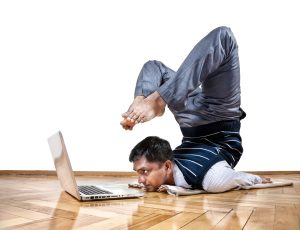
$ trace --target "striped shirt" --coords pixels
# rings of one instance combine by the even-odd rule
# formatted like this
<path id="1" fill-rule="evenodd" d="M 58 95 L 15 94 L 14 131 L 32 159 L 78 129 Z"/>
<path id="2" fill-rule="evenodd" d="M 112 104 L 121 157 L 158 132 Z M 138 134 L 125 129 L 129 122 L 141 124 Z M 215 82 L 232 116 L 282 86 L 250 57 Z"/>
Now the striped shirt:
<path id="1" fill-rule="evenodd" d="M 186 182 L 194 188 L 198 188 L 203 189 L 203 180 L 207 172 L 217 163 L 221 161 L 226 161 L 228 165 L 232 168 L 237 164 L 242 154 L 243 150 L 239 133 L 240 125 L 240 121 L 234 120 L 232 121 L 228 121 L 218 122 L 200 126 L 201 127 L 183 128 L 181 129 L 183 136 L 182 144 L 173 150 L 174 161 L 182 173 Z"/>

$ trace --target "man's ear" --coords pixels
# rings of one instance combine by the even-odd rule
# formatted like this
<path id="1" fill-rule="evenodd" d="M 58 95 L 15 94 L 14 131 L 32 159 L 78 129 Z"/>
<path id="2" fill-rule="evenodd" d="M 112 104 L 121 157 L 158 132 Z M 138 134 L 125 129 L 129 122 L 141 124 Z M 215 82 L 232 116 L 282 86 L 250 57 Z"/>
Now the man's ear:
<path id="1" fill-rule="evenodd" d="M 166 162 L 165 160 L 164 166 L 167 172 L 170 173 L 172 170 L 172 161 L 171 160 L 167 160 Z"/>

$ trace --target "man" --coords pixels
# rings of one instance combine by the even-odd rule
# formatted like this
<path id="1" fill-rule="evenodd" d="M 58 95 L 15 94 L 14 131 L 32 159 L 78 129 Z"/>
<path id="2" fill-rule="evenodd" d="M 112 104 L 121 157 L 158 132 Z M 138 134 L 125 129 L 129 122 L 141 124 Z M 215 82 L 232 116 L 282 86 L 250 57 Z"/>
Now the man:
<path id="1" fill-rule="evenodd" d="M 180 127 L 183 137 L 182 144 L 172 152 L 167 141 L 154 137 L 148 137 L 137 145 L 130 154 L 130 159 L 134 164 L 134 168 L 139 174 L 139 182 L 144 184 L 148 191 L 154 191 L 162 184 L 168 184 L 191 188 L 199 188 L 211 192 L 223 192 L 244 185 L 270 182 L 270 180 L 253 175 L 240 172 L 233 170 L 240 158 L 243 151 L 240 134 L 240 121 L 246 115 L 240 107 L 240 73 L 237 41 L 229 27 L 220 27 L 213 30 L 196 45 L 176 72 L 167 67 L 159 61 L 149 61 L 143 67 L 137 80 L 135 91 L 135 98 L 127 112 L 122 115 L 124 119 L 121 124 L 125 130 L 132 130 L 136 124 L 149 121 L 157 116 L 162 116 L 167 105 L 173 114 Z"/>

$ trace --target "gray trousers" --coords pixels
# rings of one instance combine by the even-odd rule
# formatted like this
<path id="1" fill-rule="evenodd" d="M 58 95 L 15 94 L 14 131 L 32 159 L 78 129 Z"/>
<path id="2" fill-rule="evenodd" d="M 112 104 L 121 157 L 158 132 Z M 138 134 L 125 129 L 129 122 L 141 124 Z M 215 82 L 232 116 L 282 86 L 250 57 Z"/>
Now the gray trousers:
<path id="1" fill-rule="evenodd" d="M 138 77 L 135 90 L 135 96 L 142 95 L 146 97 L 155 91 L 159 93 L 173 114 L 180 127 L 194 127 L 219 121 L 234 120 L 239 120 L 242 115 L 240 108 L 240 71 L 237 42 L 230 28 L 224 27 L 220 27 L 215 29 L 197 43 L 176 72 L 158 61 L 149 61 L 145 63 Z"/>

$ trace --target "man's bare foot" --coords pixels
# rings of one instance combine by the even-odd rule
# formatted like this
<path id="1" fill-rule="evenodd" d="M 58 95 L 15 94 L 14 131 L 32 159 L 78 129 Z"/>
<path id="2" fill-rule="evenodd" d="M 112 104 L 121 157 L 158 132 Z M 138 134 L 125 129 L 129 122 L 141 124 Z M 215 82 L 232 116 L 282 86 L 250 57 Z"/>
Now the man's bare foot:
<path id="1" fill-rule="evenodd" d="M 162 116 L 164 113 L 166 104 L 157 91 L 156 91 L 150 95 L 146 98 L 143 96 L 137 96 L 134 100 L 132 104 L 130 106 L 127 112 L 123 113 L 122 116 L 124 119 L 120 123 L 122 127 L 126 130 L 132 130 L 133 128 L 136 124 L 145 122 L 150 120 L 157 116 Z"/>
<path id="2" fill-rule="evenodd" d="M 139 105 L 139 103 L 145 99 L 145 97 L 143 96 L 137 96 L 129 107 L 127 111 L 128 112 L 123 113 L 122 115 L 123 119 L 120 123 L 123 128 L 123 129 L 128 130 L 132 130 L 136 123 L 135 120 L 129 117 L 129 114 L 131 114 L 135 107 Z"/>
<path id="3" fill-rule="evenodd" d="M 128 112 L 123 113 L 122 116 L 125 119 L 132 120 L 130 121 L 135 122 L 134 116 L 133 112 L 137 106 L 138 108 L 142 102 L 145 98 L 144 96 L 137 96 L 129 107 L 127 111 Z"/>
<path id="4" fill-rule="evenodd" d="M 120 123 L 123 128 L 123 129 L 128 130 L 132 130 L 136 123 L 131 121 L 131 120 L 126 119 L 125 117 Z"/>
<path id="5" fill-rule="evenodd" d="M 138 100 L 137 103 L 133 104 L 132 105 L 126 113 L 127 119 L 133 122 L 138 123 L 142 123 L 150 120 L 157 116 L 162 116 L 164 113 L 166 104 L 157 91 L 156 91 L 143 100 Z"/>
<path id="6" fill-rule="evenodd" d="M 272 183 L 272 182 L 271 178 L 261 176 L 262 182 L 263 184 L 268 183 Z"/>

